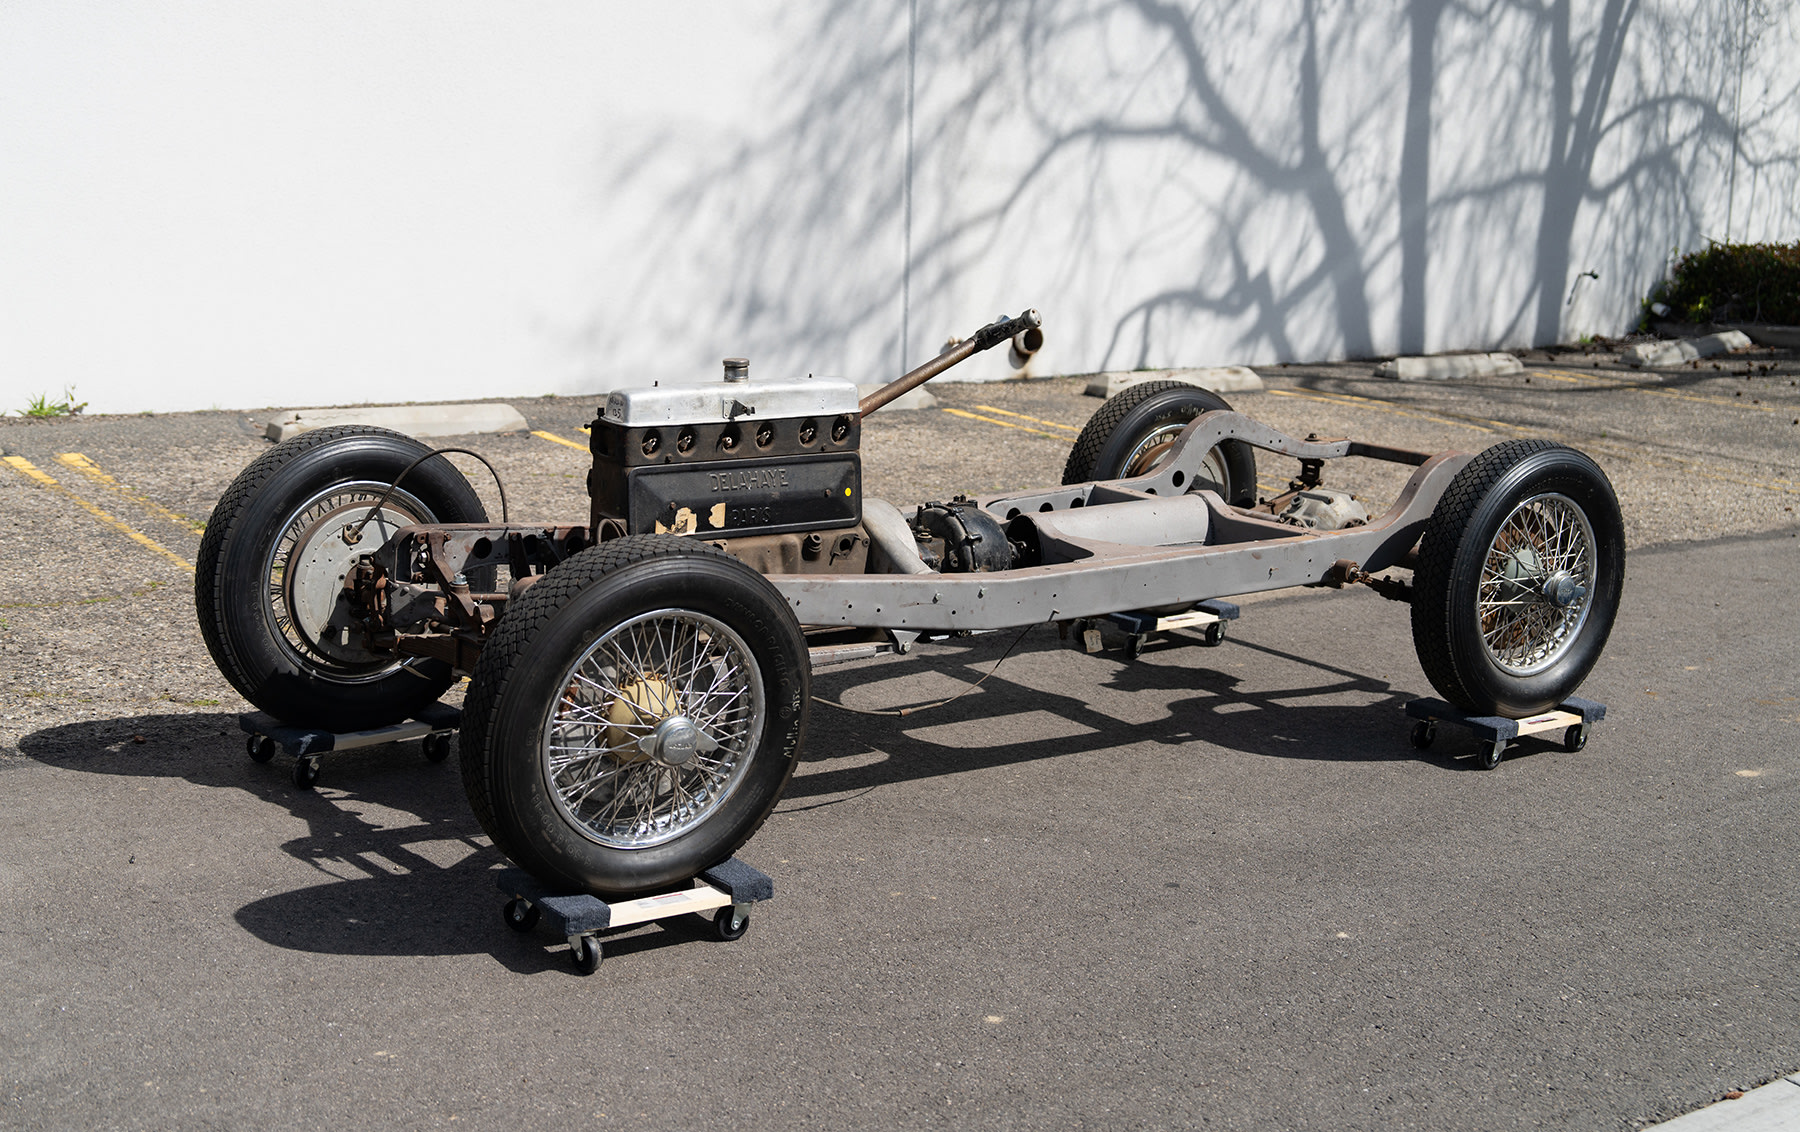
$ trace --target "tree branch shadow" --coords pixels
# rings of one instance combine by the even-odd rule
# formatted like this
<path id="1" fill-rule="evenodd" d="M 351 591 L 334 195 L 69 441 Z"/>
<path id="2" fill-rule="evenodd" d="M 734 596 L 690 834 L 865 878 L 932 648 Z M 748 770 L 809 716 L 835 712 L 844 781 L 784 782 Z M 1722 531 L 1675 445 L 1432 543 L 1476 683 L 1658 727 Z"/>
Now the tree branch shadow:
<path id="1" fill-rule="evenodd" d="M 1800 179 L 1800 148 L 1791 101 L 1733 115 L 1728 86 L 1738 65 L 1763 67 L 1755 33 L 1733 12 L 1693 12 L 1668 0 L 1611 0 L 1590 9 L 1563 0 L 1413 1 L 1387 14 L 1292 0 L 1257 6 L 1162 0 L 920 0 L 915 30 L 901 5 L 848 18 L 836 5 L 789 17 L 794 66 L 780 76 L 775 121 L 672 180 L 639 282 L 644 307 L 595 314 L 588 340 L 618 344 L 646 318 L 679 332 L 649 297 L 706 276 L 708 305 L 677 315 L 811 369 L 845 367 L 865 378 L 899 370 L 936 344 L 896 340 L 903 290 L 914 298 L 913 326 L 962 326 L 1048 295 L 1079 304 L 1062 335 L 1075 369 L 1262 359 L 1315 360 L 1402 349 L 1556 342 L 1565 331 L 1572 271 L 1597 270 L 1611 317 L 1628 318 L 1672 246 L 1693 243 L 1710 219 L 1723 164 L 1738 160 L 1771 187 Z M 899 258 L 908 32 L 917 32 L 913 262 Z M 653 188 L 696 147 L 669 134 L 629 152 L 657 176 L 625 170 L 608 181 L 609 192 Z M 1192 358 L 1194 343 L 1227 344 L 1231 357 Z M 1759 28 L 1794 17 L 1758 8 Z"/>

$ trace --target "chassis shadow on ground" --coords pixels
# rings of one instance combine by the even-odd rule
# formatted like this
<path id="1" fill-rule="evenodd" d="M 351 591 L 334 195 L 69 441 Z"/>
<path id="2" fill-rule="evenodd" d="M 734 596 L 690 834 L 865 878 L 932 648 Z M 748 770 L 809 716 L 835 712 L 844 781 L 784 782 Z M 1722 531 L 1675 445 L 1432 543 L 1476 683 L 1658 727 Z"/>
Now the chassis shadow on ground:
<path id="1" fill-rule="evenodd" d="M 330 879 L 251 901 L 234 914 L 245 931 L 277 947 L 313 953 L 422 957 L 486 952 L 517 974 L 569 969 L 558 942 L 540 933 L 524 937 L 504 929 L 493 871 L 507 862 L 490 845 L 467 806 L 454 762 L 436 766 L 424 762 L 416 743 L 392 744 L 329 756 L 317 791 L 295 789 L 286 755 L 260 766 L 247 759 L 234 714 L 145 714 L 63 724 L 21 737 L 20 754 L 46 765 L 87 774 L 180 779 L 204 787 L 238 789 L 305 822 L 308 832 L 277 847 Z M 1151 693 L 1166 704 L 1166 713 L 1149 723 L 1124 723 L 1081 696 L 1048 691 L 1009 680 L 1005 662 L 976 695 L 905 717 L 849 713 L 815 704 L 809 747 L 778 811 L 793 812 L 833 804 L 886 785 L 1145 744 L 1180 746 L 1198 741 L 1252 755 L 1347 762 L 1413 760 L 1448 770 L 1472 769 L 1473 744 L 1450 738 L 1424 752 L 1409 746 L 1401 706 L 1410 697 L 1381 679 L 1229 636 L 1222 647 L 1206 650 L 1180 638 L 1148 645 L 1143 662 L 1120 662 L 1096 687 L 1120 693 Z M 905 672 L 963 684 L 998 661 L 1014 635 L 1000 633 L 946 643 L 901 661 L 820 672 L 813 691 L 826 699 L 841 699 L 863 685 Z M 1052 714 L 1081 731 L 1071 736 L 952 744 L 919 734 L 980 727 L 986 720 L 1026 711 Z M 1317 672 L 1319 679 L 1247 692 L 1243 679 L 1223 670 L 1244 650 Z M 707 925 L 684 918 L 607 936 L 608 954 L 627 954 L 701 938 Z M 1046 626 L 1020 638 L 1007 662 L 1071 647 Z M 873 753 L 884 757 L 853 766 L 833 765 Z"/>
<path id="2" fill-rule="evenodd" d="M 1219 648 L 1200 648 L 1193 638 L 1176 636 L 1146 645 L 1143 661 L 1127 662 L 1117 651 L 1114 671 L 1095 687 L 1124 693 L 1151 692 L 1166 695 L 1166 714 L 1150 722 L 1129 724 L 1083 697 L 1009 681 L 1006 666 L 1027 655 L 1071 648 L 1046 626 L 1030 630 L 976 694 L 902 717 L 848 711 L 826 704 L 815 705 L 807 750 L 780 809 L 791 812 L 835 795 L 860 794 L 884 785 L 1107 750 L 1140 743 L 1180 746 L 1197 741 L 1252 755 L 1292 759 L 1346 762 L 1413 761 L 1451 771 L 1474 771 L 1475 742 L 1457 729 L 1445 729 L 1430 750 L 1413 749 L 1403 705 L 1420 694 L 1397 689 L 1385 680 L 1230 636 Z M 868 667 L 827 670 L 814 676 L 814 695 L 842 703 L 861 685 L 893 676 L 904 665 L 967 683 L 993 668 L 1014 636 L 1003 632 L 937 644 L 934 653 Z M 1051 714 L 1082 730 L 1080 734 L 961 744 L 919 738 L 919 731 L 963 727 L 975 734 L 984 720 L 1027 712 Z M 1251 691 L 1224 667 L 1244 652 L 1300 666 L 1317 673 L 1320 679 Z M 1513 749 L 1513 757 L 1526 757 L 1546 747 L 1528 741 Z M 838 769 L 830 764 L 885 754 L 884 758 Z"/>
<path id="3" fill-rule="evenodd" d="M 44 764 L 89 774 L 180 779 L 203 787 L 239 789 L 304 821 L 306 832 L 275 847 L 321 873 L 322 883 L 279 892 L 243 905 L 233 917 L 249 934 L 278 947 L 312 953 L 418 957 L 486 953 L 516 973 L 569 969 L 548 935 L 519 936 L 503 927 L 493 871 L 508 862 L 490 846 L 469 809 L 454 762 L 434 766 L 424 761 L 417 743 L 391 744 L 328 756 L 318 790 L 299 790 L 290 783 L 291 760 L 281 754 L 264 766 L 249 761 L 233 714 L 137 715 L 60 725 L 25 735 L 18 746 L 23 755 Z M 608 938 L 608 952 L 622 953 L 689 938 L 678 929 Z"/>

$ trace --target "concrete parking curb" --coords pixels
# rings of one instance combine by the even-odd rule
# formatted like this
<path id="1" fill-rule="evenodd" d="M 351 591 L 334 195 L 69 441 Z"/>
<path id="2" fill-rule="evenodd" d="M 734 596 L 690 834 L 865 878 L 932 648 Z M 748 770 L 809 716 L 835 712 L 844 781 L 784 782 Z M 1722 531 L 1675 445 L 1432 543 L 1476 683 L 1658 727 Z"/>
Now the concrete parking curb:
<path id="1" fill-rule="evenodd" d="M 1401 381 L 1440 380 L 1519 373 L 1525 369 L 1519 359 L 1509 352 L 1398 357 L 1377 367 L 1375 375 Z"/>
<path id="2" fill-rule="evenodd" d="M 1658 1132 L 1775 1132 L 1800 1127 L 1800 1073 L 1778 1079 L 1733 1099 L 1726 1099 L 1653 1127 Z"/>
<path id="3" fill-rule="evenodd" d="M 1110 371 L 1092 375 L 1085 391 L 1088 396 L 1109 397 L 1144 382 L 1171 380 L 1194 385 L 1215 392 L 1261 392 L 1265 385 L 1254 371 L 1244 366 L 1226 366 L 1133 371 Z"/>
<path id="4" fill-rule="evenodd" d="M 1653 324 L 1651 328 L 1658 336 L 1666 339 L 1693 338 L 1729 330 L 1742 331 L 1754 345 L 1784 349 L 1800 349 L 1800 326 L 1757 323 L 1738 323 L 1732 324 L 1690 323 L 1662 320 Z"/>
<path id="5" fill-rule="evenodd" d="M 478 433 L 528 431 L 529 427 L 523 415 L 511 405 L 487 403 L 351 407 L 353 408 L 283 410 L 266 425 L 265 435 L 278 443 L 306 431 L 338 424 L 364 424 L 388 428 L 415 437 L 427 437 Z"/>
<path id="6" fill-rule="evenodd" d="M 1701 337 L 1664 342 L 1647 342 L 1631 346 L 1621 353 L 1621 360 L 1640 368 L 1673 368 L 1689 361 L 1751 347 L 1752 341 L 1742 331 L 1729 330 Z"/>
<path id="7" fill-rule="evenodd" d="M 1738 328 L 1756 345 L 1786 349 L 1800 349 L 1800 327 L 1780 325 L 1758 324 L 1745 324 Z"/>

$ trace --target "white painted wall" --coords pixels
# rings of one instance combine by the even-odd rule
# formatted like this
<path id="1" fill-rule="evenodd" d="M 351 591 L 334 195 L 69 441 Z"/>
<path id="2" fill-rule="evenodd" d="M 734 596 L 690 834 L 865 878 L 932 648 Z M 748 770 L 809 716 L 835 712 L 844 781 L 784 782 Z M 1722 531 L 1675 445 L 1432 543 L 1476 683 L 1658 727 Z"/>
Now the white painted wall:
<path id="1" fill-rule="evenodd" d="M 282 2 L 122 4 L 11 0 L 0 8 L 0 409 L 72 383 L 94 412 L 529 395 L 581 387 L 580 326 L 625 297 L 596 249 L 608 228 L 646 222 L 608 208 L 605 186 L 631 159 L 624 145 L 647 136 L 696 137 L 746 124 L 742 56 L 766 61 L 777 53 L 760 13 L 724 2 L 672 5 Z"/>
<path id="2" fill-rule="evenodd" d="M 1430 348 L 1494 348 L 1623 329 L 1676 246 L 1800 236 L 1800 18 L 1793 5 L 1694 0 L 1578 2 L 1560 35 L 1557 3 L 1467 12 L 1430 0 L 1367 5 L 1071 0 L 684 3 L 260 2 L 9 0 L 0 6 L 0 411 L 67 386 L 100 412 L 589 393 L 632 380 L 710 378 L 725 354 L 749 354 L 755 373 L 822 372 L 880 380 L 998 314 L 1043 309 L 1051 370 L 1312 359 Z M 908 259 L 908 74 L 915 97 Z M 957 372 L 1000 377 L 1005 362 L 986 355 Z"/>

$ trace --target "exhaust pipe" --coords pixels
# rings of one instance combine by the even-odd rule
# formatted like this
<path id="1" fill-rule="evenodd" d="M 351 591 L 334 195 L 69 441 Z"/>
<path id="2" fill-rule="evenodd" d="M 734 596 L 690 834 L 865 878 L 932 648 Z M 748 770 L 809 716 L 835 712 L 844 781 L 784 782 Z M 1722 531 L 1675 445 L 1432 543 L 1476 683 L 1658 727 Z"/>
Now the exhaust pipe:
<path id="1" fill-rule="evenodd" d="M 1009 349 L 1009 363 L 1014 371 L 1024 371 L 1035 354 L 1042 349 L 1044 342 L 1044 335 L 1041 327 L 1033 326 L 1022 331 L 1012 337 Z"/>

